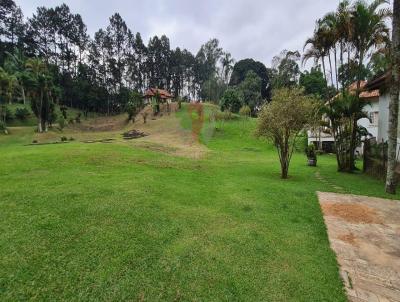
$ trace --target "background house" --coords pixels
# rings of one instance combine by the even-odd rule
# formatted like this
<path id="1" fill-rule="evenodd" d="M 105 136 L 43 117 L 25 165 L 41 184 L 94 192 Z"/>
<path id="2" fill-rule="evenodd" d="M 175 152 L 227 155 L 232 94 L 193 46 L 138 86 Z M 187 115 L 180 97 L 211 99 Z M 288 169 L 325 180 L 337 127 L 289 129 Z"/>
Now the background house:
<path id="1" fill-rule="evenodd" d="M 171 102 L 174 96 L 167 91 L 162 89 L 154 88 L 150 88 L 145 92 L 144 96 L 143 96 L 145 100 L 145 104 L 153 104 L 157 102 L 156 97 L 157 99 L 157 95 L 160 98 L 161 102 Z"/>
<path id="2" fill-rule="evenodd" d="M 378 114 L 378 119 L 376 122 L 377 126 L 378 124 L 376 137 L 378 143 L 385 142 L 388 140 L 389 113 L 390 93 L 390 81 L 391 73 L 387 72 L 379 77 L 367 83 L 365 89 L 369 91 L 373 91 L 378 90 L 379 92 L 379 100 L 377 108 Z"/>
<path id="3" fill-rule="evenodd" d="M 379 142 L 387 140 L 388 118 L 388 113 L 389 95 L 382 90 L 383 94 L 382 96 L 379 85 L 371 85 L 366 81 L 361 81 L 360 86 L 363 91 L 360 95 L 361 102 L 365 102 L 364 109 L 369 118 L 364 118 L 359 120 L 357 124 L 367 129 L 370 138 L 374 138 Z M 334 138 L 330 133 L 323 130 L 312 131 L 308 131 L 308 143 L 310 144 L 321 145 L 322 150 L 326 152 L 334 152 Z M 357 82 L 355 82 L 348 87 L 349 93 L 355 93 L 357 88 Z M 362 153 L 362 148 L 358 148 L 358 152 Z M 329 120 L 325 121 L 329 123 Z"/>

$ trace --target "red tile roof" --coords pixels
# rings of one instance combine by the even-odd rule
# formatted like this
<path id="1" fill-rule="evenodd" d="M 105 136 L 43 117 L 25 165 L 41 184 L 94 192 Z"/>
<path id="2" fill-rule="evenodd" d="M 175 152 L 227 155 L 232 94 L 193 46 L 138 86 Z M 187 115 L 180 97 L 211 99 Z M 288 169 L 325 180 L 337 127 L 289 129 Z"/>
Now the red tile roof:
<path id="1" fill-rule="evenodd" d="M 379 89 L 371 90 L 366 90 L 367 86 L 367 81 L 360 81 L 360 90 L 362 90 L 362 92 L 360 94 L 360 98 L 364 100 L 369 100 L 373 98 L 379 98 L 380 94 L 380 93 Z M 357 89 L 357 84 L 358 82 L 357 81 L 353 83 L 348 87 L 348 91 L 352 94 L 355 94 Z M 338 98 L 341 94 L 339 93 L 332 99 L 334 99 Z"/>
<path id="2" fill-rule="evenodd" d="M 162 89 L 154 88 L 150 88 L 145 92 L 144 97 L 153 97 L 157 95 L 158 94 L 162 99 L 166 99 L 173 98 L 172 94 L 171 94 L 167 91 Z"/>

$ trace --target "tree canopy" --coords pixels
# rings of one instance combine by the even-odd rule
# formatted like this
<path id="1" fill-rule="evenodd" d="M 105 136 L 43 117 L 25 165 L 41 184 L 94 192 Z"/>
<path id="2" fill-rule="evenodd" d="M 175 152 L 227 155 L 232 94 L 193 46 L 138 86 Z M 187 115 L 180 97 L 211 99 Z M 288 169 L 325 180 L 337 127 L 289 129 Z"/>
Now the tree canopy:
<path id="1" fill-rule="evenodd" d="M 231 86 L 237 86 L 245 80 L 246 76 L 249 71 L 253 71 L 261 80 L 260 94 L 263 99 L 269 100 L 271 96 L 271 89 L 270 80 L 268 74 L 267 69 L 263 63 L 256 61 L 252 59 L 245 59 L 237 62 L 234 66 L 233 70 L 229 84 Z"/>

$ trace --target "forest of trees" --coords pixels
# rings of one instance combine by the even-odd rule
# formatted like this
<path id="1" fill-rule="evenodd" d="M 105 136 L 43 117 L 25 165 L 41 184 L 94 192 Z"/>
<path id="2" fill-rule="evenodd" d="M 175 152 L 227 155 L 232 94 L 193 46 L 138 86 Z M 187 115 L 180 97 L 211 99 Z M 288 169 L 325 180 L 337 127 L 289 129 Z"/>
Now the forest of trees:
<path id="1" fill-rule="evenodd" d="M 25 91 L 32 79 L 27 68 L 27 62 L 37 57 L 45 63 L 46 75 L 47 80 L 51 79 L 52 88 L 48 95 L 57 103 L 87 111 L 94 111 L 111 114 L 121 112 L 133 93 L 141 93 L 150 86 L 170 90 L 175 96 L 187 99 L 217 100 L 221 95 L 214 91 L 223 91 L 227 85 L 234 61 L 228 52 L 223 51 L 217 39 L 212 39 L 204 44 L 195 55 L 186 49 L 171 49 L 169 38 L 164 35 L 151 37 L 146 45 L 139 33 L 134 33 L 118 13 L 111 16 L 107 28 L 99 29 L 91 38 L 87 32 L 87 28 L 81 16 L 72 12 L 66 3 L 53 8 L 39 7 L 34 15 L 25 19 L 22 11 L 13 0 L 1 0 L 0 5 L 0 71 L 4 80 L 2 88 L 2 98 L 8 101 L 24 100 L 32 97 L 32 93 Z"/>

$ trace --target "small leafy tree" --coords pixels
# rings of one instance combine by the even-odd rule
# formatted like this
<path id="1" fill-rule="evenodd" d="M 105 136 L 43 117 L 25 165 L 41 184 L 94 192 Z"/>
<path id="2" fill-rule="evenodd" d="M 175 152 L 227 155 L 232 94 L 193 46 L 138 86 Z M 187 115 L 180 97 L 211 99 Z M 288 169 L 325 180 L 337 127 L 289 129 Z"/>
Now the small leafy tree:
<path id="1" fill-rule="evenodd" d="M 135 117 L 143 107 L 143 100 L 141 94 L 135 91 L 132 91 L 129 95 L 129 100 L 126 105 L 125 108 L 126 113 L 127 111 L 128 117 L 128 121 L 132 121 L 133 122 L 135 121 Z"/>
<path id="2" fill-rule="evenodd" d="M 243 102 L 242 97 L 239 91 L 235 88 L 228 88 L 224 93 L 220 101 L 221 112 L 226 110 L 234 113 L 238 113 L 243 104 Z"/>
<path id="3" fill-rule="evenodd" d="M 253 71 L 249 71 L 246 75 L 245 80 L 239 84 L 238 89 L 242 95 L 243 103 L 251 108 L 252 113 L 255 113 L 261 106 L 263 102 L 261 94 L 261 86 L 262 82 L 259 76 Z"/>
<path id="4" fill-rule="evenodd" d="M 132 121 L 133 124 L 135 121 L 135 117 L 137 113 L 137 108 L 135 104 L 132 102 L 130 101 L 126 104 L 125 109 L 125 110 L 128 115 L 128 122 L 131 121 Z"/>
<path id="5" fill-rule="evenodd" d="M 58 122 L 59 128 L 62 132 L 64 128 L 65 128 L 66 122 L 66 121 L 63 115 L 62 115 L 58 118 Z"/>
<path id="6" fill-rule="evenodd" d="M 257 135 L 268 139 L 272 141 L 278 152 L 281 168 L 281 177 L 284 179 L 288 178 L 289 165 L 295 147 L 296 141 L 299 135 L 305 128 L 308 124 L 310 119 L 314 114 L 316 101 L 312 97 L 303 95 L 303 90 L 296 88 L 282 88 L 277 90 L 273 94 L 272 101 L 263 107 L 260 114 L 257 129 Z"/>

